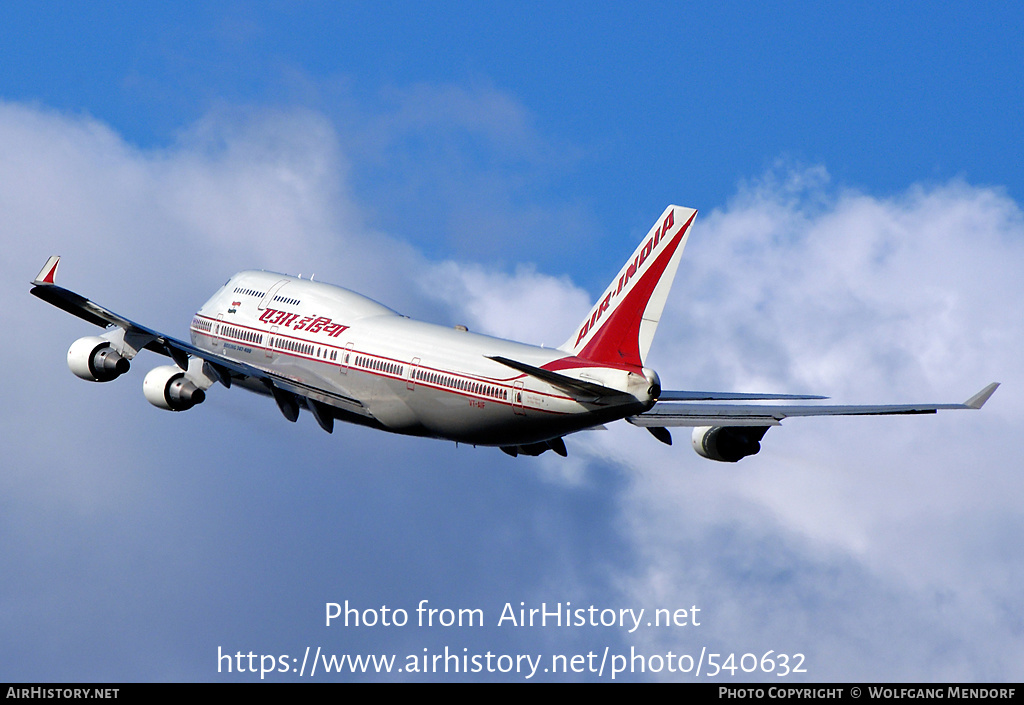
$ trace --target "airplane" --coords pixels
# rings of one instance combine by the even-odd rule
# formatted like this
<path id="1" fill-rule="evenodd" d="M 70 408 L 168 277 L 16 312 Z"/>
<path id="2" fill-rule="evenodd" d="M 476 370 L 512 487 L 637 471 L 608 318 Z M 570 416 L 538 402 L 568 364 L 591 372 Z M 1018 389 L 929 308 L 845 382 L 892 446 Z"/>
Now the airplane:
<path id="1" fill-rule="evenodd" d="M 673 205 L 665 210 L 569 338 L 557 348 L 544 348 L 411 319 L 367 297 L 334 285 L 265 271 L 239 271 L 193 315 L 188 343 L 135 322 L 54 283 L 60 256 L 51 257 L 32 283 L 31 294 L 107 331 L 75 340 L 67 353 L 68 366 L 77 377 L 94 382 L 109 382 L 130 371 L 130 362 L 143 348 L 169 357 L 173 364 L 154 367 L 143 380 L 144 397 L 157 408 L 180 412 L 202 403 L 212 385 L 238 386 L 273 398 L 286 420 L 295 422 L 303 408 L 330 434 L 336 419 L 396 433 L 499 448 L 510 456 L 536 456 L 549 450 L 566 457 L 565 436 L 623 419 L 671 446 L 671 427 L 692 427 L 691 444 L 699 455 L 715 461 L 734 462 L 759 452 L 764 434 L 786 418 L 803 416 L 924 414 L 946 409 L 980 409 L 999 385 L 993 382 L 961 404 L 845 405 L 791 404 L 795 401 L 827 399 L 813 395 L 663 390 L 657 371 L 644 366 L 697 211 Z"/>

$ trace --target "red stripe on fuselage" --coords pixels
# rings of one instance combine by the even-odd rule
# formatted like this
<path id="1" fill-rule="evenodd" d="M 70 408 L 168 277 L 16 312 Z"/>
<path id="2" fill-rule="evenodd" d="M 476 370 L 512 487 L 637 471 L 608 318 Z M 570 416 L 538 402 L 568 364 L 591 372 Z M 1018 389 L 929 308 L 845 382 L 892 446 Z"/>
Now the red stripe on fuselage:
<path id="1" fill-rule="evenodd" d="M 354 359 L 356 355 L 371 359 L 396 363 L 404 368 L 411 366 L 409 362 L 357 349 L 342 348 L 307 339 L 264 330 L 233 321 L 229 322 L 197 314 L 196 317 L 223 326 L 232 326 L 266 335 L 268 341 L 271 336 L 284 338 L 339 352 L 338 361 L 267 345 L 261 345 L 193 327 L 191 331 L 201 337 L 263 351 L 270 351 L 278 355 L 314 362 L 336 368 L 343 367 L 340 355 L 348 353 L 353 357 L 346 368 L 351 372 L 393 380 L 407 382 L 408 378 L 403 375 L 396 375 L 381 370 L 354 365 Z M 481 392 L 475 392 L 419 379 L 414 380 L 416 385 L 460 397 L 484 401 L 512 407 L 513 381 L 527 376 L 522 374 L 506 378 L 491 378 L 421 365 L 416 368 L 439 375 L 446 376 L 458 381 L 492 386 L 507 391 L 508 399 L 500 399 Z M 569 396 L 534 390 L 525 390 L 532 394 L 558 400 L 572 400 Z M 561 415 L 565 412 L 524 405 L 527 410 Z M 262 365 L 255 366 L 268 371 L 272 369 Z"/>

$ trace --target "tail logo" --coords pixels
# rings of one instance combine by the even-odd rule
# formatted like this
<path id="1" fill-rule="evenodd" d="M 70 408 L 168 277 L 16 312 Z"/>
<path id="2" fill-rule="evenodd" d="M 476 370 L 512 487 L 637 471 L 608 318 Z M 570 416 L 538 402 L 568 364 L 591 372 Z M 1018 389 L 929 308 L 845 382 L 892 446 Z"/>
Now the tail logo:
<path id="1" fill-rule="evenodd" d="M 696 210 L 670 205 L 662 214 L 594 305 L 589 315 L 577 327 L 576 335 L 568 339 L 559 349 L 577 357 L 600 364 L 633 367 L 642 367 L 664 308 Z"/>
<path id="2" fill-rule="evenodd" d="M 643 264 L 674 225 L 674 209 L 670 209 L 661 224 L 634 257 L 632 261 L 618 279 L 617 286 L 608 292 L 592 313 L 591 317 L 583 323 L 579 331 L 575 344 L 577 347 L 592 328 L 596 330 L 596 326 L 610 306 L 613 298 L 618 297 Z"/>

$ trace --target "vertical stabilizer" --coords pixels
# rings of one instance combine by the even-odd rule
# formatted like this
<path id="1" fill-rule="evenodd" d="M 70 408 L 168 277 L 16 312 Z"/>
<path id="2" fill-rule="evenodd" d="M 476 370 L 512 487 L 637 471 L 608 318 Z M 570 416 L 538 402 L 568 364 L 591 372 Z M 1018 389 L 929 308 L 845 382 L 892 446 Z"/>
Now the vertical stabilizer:
<path id="1" fill-rule="evenodd" d="M 600 363 L 642 367 L 652 341 L 674 279 L 696 210 L 670 205 L 649 232 L 575 332 L 559 349 L 581 358 Z"/>

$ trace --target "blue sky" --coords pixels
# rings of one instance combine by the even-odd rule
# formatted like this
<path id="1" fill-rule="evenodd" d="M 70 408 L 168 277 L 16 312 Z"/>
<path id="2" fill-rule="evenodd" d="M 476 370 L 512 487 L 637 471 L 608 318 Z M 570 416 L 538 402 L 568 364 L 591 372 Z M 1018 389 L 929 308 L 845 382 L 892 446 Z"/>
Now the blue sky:
<path id="1" fill-rule="evenodd" d="M 592 3 L 447 4 L 438 10 L 424 3 L 346 4 L 310 2 L 193 6 L 145 3 L 127 10 L 120 4 L 7 6 L 3 15 L 4 96 L 98 118 L 140 148 L 165 146 L 214 109 L 309 106 L 357 133 L 394 118 L 404 95 L 430 87 L 498 93 L 519 108 L 514 120 L 498 128 L 476 112 L 487 107 L 471 103 L 457 116 L 424 115 L 384 143 L 366 139 L 353 146 L 353 187 L 373 203 L 400 184 L 420 194 L 427 188 L 410 164 L 440 162 L 446 176 L 501 182 L 499 193 L 480 185 L 481 197 L 500 198 L 525 211 L 532 203 L 585 209 L 601 241 L 632 229 L 639 217 L 678 197 L 678 183 L 686 184 L 686 196 L 704 208 L 722 205 L 739 180 L 754 177 L 782 158 L 827 166 L 839 183 L 885 195 L 912 183 L 962 177 L 973 183 L 1001 186 L 1020 199 L 1017 75 L 1022 62 L 1020 12 L 982 12 L 958 3 L 902 3 L 897 6 L 728 3 L 646 3 L 628 10 Z M 433 182 L 427 225 L 378 211 L 380 224 L 404 233 L 426 232 L 418 244 L 437 256 L 466 255 L 465 242 L 436 224 L 476 194 Z M 515 261 L 511 253 L 480 245 L 479 253 Z M 618 250 L 611 251 L 604 266 L 617 265 Z M 552 263 L 561 255 L 536 253 Z"/>
<path id="2" fill-rule="evenodd" d="M 0 237 L 5 245 L 3 327 L 34 342 L 7 346 L 0 532 L 0 680 L 218 680 L 216 650 L 296 655 L 309 644 L 336 653 L 422 653 L 424 648 L 542 654 L 599 652 L 804 652 L 810 680 L 1020 680 L 1022 501 L 1019 384 L 1024 179 L 1019 168 L 1023 13 L 1015 8 L 903 2 L 895 6 L 728 3 L 615 5 L 356 3 L 5 5 L 0 11 Z M 570 458 L 510 459 L 500 453 L 341 427 L 328 437 L 307 417 L 290 426 L 268 401 L 231 389 L 188 414 L 161 414 L 142 399 L 140 372 L 163 361 L 139 357 L 130 376 L 109 386 L 81 383 L 65 369 L 65 348 L 89 328 L 27 296 L 25 284 L 50 253 L 62 253 L 61 283 L 170 333 L 184 335 L 190 315 L 232 272 L 251 267 L 308 273 L 373 296 L 403 313 L 532 342 L 559 345 L 668 202 L 700 210 L 651 358 L 667 387 L 812 392 L 851 402 L 960 401 L 991 380 L 1005 383 L 982 413 L 908 419 L 790 421 L 766 435 L 763 453 L 730 467 L 694 456 L 683 433 L 669 449 L 625 424 L 568 441 Z M 508 629 L 492 625 L 505 602 L 647 609 L 701 605 L 705 626 L 674 631 Z M 324 628 L 325 601 L 365 605 L 480 607 L 489 623 L 479 630 Z M 687 679 L 663 672 L 633 679 Z"/>

